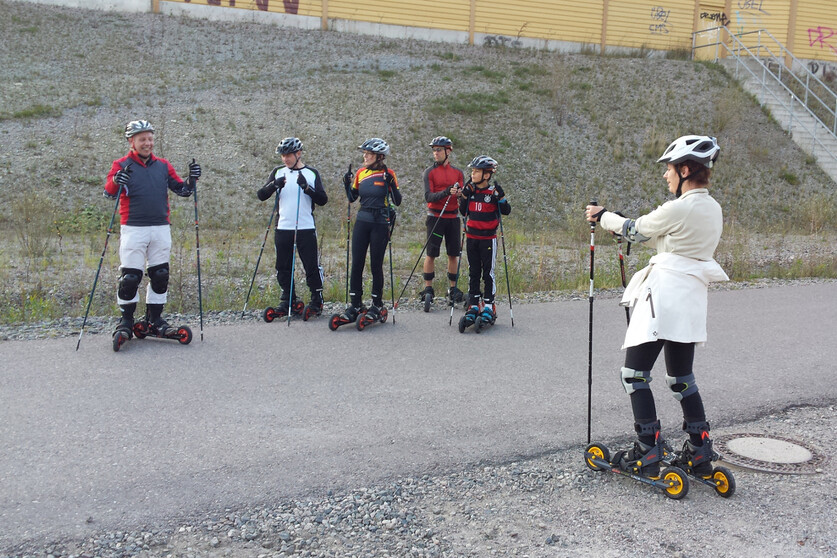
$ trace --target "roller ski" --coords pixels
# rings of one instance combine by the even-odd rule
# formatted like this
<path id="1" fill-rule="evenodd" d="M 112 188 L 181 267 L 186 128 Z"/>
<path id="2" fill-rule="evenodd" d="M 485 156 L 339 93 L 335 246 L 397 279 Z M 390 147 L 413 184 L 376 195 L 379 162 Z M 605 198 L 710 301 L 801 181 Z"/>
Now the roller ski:
<path id="1" fill-rule="evenodd" d="M 595 471 L 606 471 L 619 475 L 626 476 L 644 484 L 649 485 L 662 491 L 665 496 L 671 499 L 678 500 L 686 496 L 689 490 L 689 481 L 685 472 L 677 466 L 669 466 L 661 471 L 660 466 L 667 463 L 663 460 L 667 449 L 657 432 L 656 444 L 650 445 L 637 441 L 631 450 L 617 452 L 611 460 L 609 450 L 605 445 L 598 443 L 591 443 L 585 450 L 584 460 L 588 468 Z"/>
<path id="2" fill-rule="evenodd" d="M 703 446 L 694 446 L 689 440 L 685 441 L 681 451 L 672 451 L 669 447 L 664 460 L 670 465 L 682 469 L 689 477 L 702 484 L 712 487 L 718 495 L 724 498 L 729 498 L 735 493 L 736 487 L 734 476 L 730 470 L 722 466 L 713 467 L 712 462 L 719 460 L 721 456 L 713 450 L 711 441 L 708 436 L 708 432 L 703 431 L 701 435 L 703 439 Z"/>
<path id="3" fill-rule="evenodd" d="M 350 305 L 341 313 L 334 313 L 329 320 L 329 328 L 331 331 L 335 331 L 340 327 L 344 325 L 357 322 L 358 316 L 365 314 L 367 312 L 367 308 L 361 304 L 361 306 L 357 307 Z"/>
<path id="4" fill-rule="evenodd" d="M 301 300 L 294 298 L 290 305 L 287 300 L 281 300 L 278 306 L 265 308 L 262 313 L 262 317 L 266 323 L 270 323 L 277 319 L 287 317 L 290 312 L 294 316 L 303 316 L 303 313 L 305 306 Z"/>
<path id="5" fill-rule="evenodd" d="M 147 319 L 141 320 L 135 323 L 133 327 L 133 334 L 138 339 L 143 339 L 146 337 L 154 337 L 162 339 L 169 339 L 176 340 L 181 344 L 185 345 L 190 343 L 192 339 L 192 331 L 187 325 L 175 326 L 170 326 L 162 317 L 152 323 Z"/>
<path id="6" fill-rule="evenodd" d="M 466 312 L 462 317 L 459 322 L 459 332 L 464 333 L 469 327 L 474 326 L 479 319 L 480 315 L 480 307 L 475 304 L 470 306 Z"/>
<path id="7" fill-rule="evenodd" d="M 383 305 L 379 307 L 373 304 L 364 314 L 359 315 L 356 324 L 358 331 L 363 331 L 368 326 L 375 323 L 384 323 L 387 321 L 388 313 L 387 309 Z"/>
<path id="8" fill-rule="evenodd" d="M 434 290 L 432 286 L 426 286 L 424 290 L 420 293 L 419 298 L 423 302 L 423 306 L 424 312 L 429 312 L 432 306 L 433 301 L 435 296 Z"/>
<path id="9" fill-rule="evenodd" d="M 317 317 L 322 314 L 323 306 L 323 302 L 322 297 L 319 292 L 313 294 L 310 301 L 303 309 L 301 314 L 303 321 L 306 321 L 313 317 Z"/>

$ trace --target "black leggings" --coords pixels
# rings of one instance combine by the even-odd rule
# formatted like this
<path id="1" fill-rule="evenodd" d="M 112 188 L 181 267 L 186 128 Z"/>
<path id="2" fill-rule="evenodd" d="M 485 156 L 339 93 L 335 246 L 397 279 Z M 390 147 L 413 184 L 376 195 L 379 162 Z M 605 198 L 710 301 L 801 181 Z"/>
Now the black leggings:
<path id="1" fill-rule="evenodd" d="M 667 373 L 675 378 L 692 375 L 695 343 L 681 343 L 664 340 L 660 340 L 627 348 L 624 367 L 639 371 L 651 371 L 660 353 L 663 349 Z M 655 422 L 657 418 L 656 407 L 652 391 L 648 389 L 640 389 L 633 392 L 630 396 L 635 423 L 640 424 Z M 705 412 L 701 397 L 698 391 L 680 400 L 684 420 L 691 422 L 700 422 L 705 421 Z M 645 443 L 653 443 L 653 436 L 639 437 Z M 695 443 L 700 442 L 700 435 L 690 435 Z"/>
<path id="2" fill-rule="evenodd" d="M 363 293 L 363 273 L 367 250 L 370 256 L 370 266 L 372 277 L 372 303 L 376 306 L 382 306 L 382 292 L 384 280 L 383 266 L 388 240 L 388 226 L 386 222 L 378 223 L 363 221 L 356 221 L 354 227 L 352 235 L 352 260 L 350 280 L 350 292 L 351 304 L 356 307 L 361 306 Z"/>

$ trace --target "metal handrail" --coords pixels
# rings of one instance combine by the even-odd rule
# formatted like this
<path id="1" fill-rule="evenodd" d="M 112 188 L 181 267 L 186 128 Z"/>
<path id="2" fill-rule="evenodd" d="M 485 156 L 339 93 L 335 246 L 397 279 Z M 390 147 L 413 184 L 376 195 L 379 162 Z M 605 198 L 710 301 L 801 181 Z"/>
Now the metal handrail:
<path id="1" fill-rule="evenodd" d="M 820 126 L 825 133 L 837 142 L 837 95 L 815 75 L 766 30 L 760 30 L 738 34 L 731 33 L 728 28 L 723 26 L 694 32 L 692 38 L 692 57 L 698 49 L 715 47 L 715 63 L 721 58 L 721 48 L 736 60 L 736 78 L 741 66 L 756 80 L 761 82 L 762 87 L 760 103 L 764 104 L 764 94 L 769 93 L 773 99 L 787 110 L 790 118 L 789 126 L 793 124 L 793 103 L 798 102 L 807 114 L 815 120 L 815 126 L 812 131 L 803 121 L 797 119 L 796 124 L 802 127 L 821 148 L 837 163 L 837 155 L 817 137 L 817 131 Z M 804 101 L 781 79 L 785 65 L 781 57 L 786 57 L 797 63 L 806 72 L 804 81 L 791 71 L 784 73 L 793 78 L 805 91 Z M 732 49 L 725 40 L 698 46 L 696 42 L 698 34 L 724 31 L 729 41 L 733 43 Z M 829 92 L 835 108 L 833 109 L 810 88 L 811 78 L 820 84 L 824 90 Z M 810 107 L 809 101 L 812 96 L 830 116 L 831 124 L 830 128 Z M 780 86 L 790 97 L 790 103 L 786 103 L 768 84 L 769 78 Z M 762 77 L 745 64 L 742 58 L 742 50 L 762 69 Z M 758 35 L 756 43 L 752 48 L 745 45 L 741 37 L 754 34 Z M 767 35 L 782 54 L 775 54 L 768 44 L 762 43 L 762 35 Z M 771 64 L 777 68 L 778 73 L 771 69 Z M 766 65 L 763 61 L 764 57 L 770 61 Z"/>

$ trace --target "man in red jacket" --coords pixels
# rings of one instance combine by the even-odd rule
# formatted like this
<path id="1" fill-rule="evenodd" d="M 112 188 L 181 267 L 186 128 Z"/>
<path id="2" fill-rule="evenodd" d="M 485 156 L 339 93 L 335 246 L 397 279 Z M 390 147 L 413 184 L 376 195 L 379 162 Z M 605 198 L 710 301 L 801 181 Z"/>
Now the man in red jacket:
<path id="1" fill-rule="evenodd" d="M 121 320 L 114 334 L 114 350 L 133 335 L 134 314 L 139 298 L 138 289 L 145 270 L 149 278 L 145 300 L 149 323 L 165 336 L 170 326 L 161 316 L 167 295 L 171 241 L 168 194 L 169 190 L 182 197 L 190 197 L 202 170 L 196 162 L 189 164 L 189 180 L 183 182 L 169 162 L 153 155 L 154 129 L 149 121 L 137 120 L 126 124 L 125 135 L 130 147 L 127 155 L 113 162 L 105 184 L 104 195 L 112 199 L 120 195 L 119 208 L 121 219 L 119 252 L 121 273 L 117 294 L 117 302 L 121 311 Z"/>
<path id="2" fill-rule="evenodd" d="M 435 259 L 440 255 L 441 243 L 444 238 L 448 259 L 447 274 L 449 282 L 448 297 L 452 303 L 461 302 L 464 297 L 462 291 L 457 288 L 458 259 L 461 253 L 460 238 L 460 220 L 458 214 L 458 195 L 464 185 L 464 176 L 462 171 L 450 164 L 450 154 L 452 150 L 452 140 L 443 136 L 438 136 L 431 141 L 430 146 L 433 152 L 434 164 L 425 170 L 423 176 L 426 202 L 428 206 L 426 224 L 428 238 L 423 273 L 425 288 L 419 296 L 424 301 L 428 295 L 431 301 L 435 295 L 432 285 L 435 274 Z M 429 303 L 424 308 L 429 312 Z"/>

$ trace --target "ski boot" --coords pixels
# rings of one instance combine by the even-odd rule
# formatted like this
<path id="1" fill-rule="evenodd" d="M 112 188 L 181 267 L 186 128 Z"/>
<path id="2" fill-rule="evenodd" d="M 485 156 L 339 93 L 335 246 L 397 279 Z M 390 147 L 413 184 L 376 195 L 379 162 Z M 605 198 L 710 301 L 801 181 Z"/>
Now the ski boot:
<path id="1" fill-rule="evenodd" d="M 426 286 L 424 290 L 420 294 L 420 298 L 423 302 L 424 306 L 424 311 L 429 312 L 432 305 L 435 294 L 434 290 L 432 286 Z"/>
<path id="2" fill-rule="evenodd" d="M 449 305 L 454 306 L 455 304 L 464 302 L 464 293 L 459 289 L 455 286 L 449 287 L 448 293 Z"/>
<path id="3" fill-rule="evenodd" d="M 459 321 L 459 332 L 464 333 L 467 328 L 475 324 L 479 318 L 480 314 L 480 307 L 476 304 L 472 304 L 469 308 Z"/>
<path id="4" fill-rule="evenodd" d="M 300 299 L 294 297 L 289 306 L 288 300 L 280 300 L 278 307 L 268 307 L 263 311 L 262 316 L 265 322 L 270 323 L 276 319 L 286 317 L 290 313 L 294 316 L 302 316 L 305 305 Z"/>
<path id="5" fill-rule="evenodd" d="M 382 323 L 386 322 L 388 315 L 388 311 L 383 305 L 377 306 L 373 303 L 366 312 L 358 317 L 356 324 L 358 331 L 362 331 L 369 325 L 378 322 Z"/>
<path id="6" fill-rule="evenodd" d="M 476 321 L 476 328 L 475 329 L 476 333 L 480 333 L 481 329 L 487 325 L 493 325 L 496 320 L 496 316 L 495 305 L 493 304 L 485 304 Z"/>
<path id="7" fill-rule="evenodd" d="M 662 490 L 665 496 L 671 499 L 679 500 L 687 495 L 689 488 L 689 482 L 685 472 L 677 466 L 670 466 L 660 471 L 660 465 L 663 461 L 666 448 L 658 430 L 655 444 L 651 445 L 636 441 L 632 449 L 617 452 L 611 460 L 609 450 L 605 445 L 598 443 L 593 443 L 587 446 L 584 457 L 585 463 L 592 471 L 607 471 L 615 474 L 629 477 L 637 481 Z"/>
<path id="8" fill-rule="evenodd" d="M 318 292 L 313 293 L 309 302 L 302 311 L 302 317 L 303 321 L 306 321 L 312 317 L 317 317 L 322 314 L 323 304 L 322 295 Z"/>
<path id="9" fill-rule="evenodd" d="M 114 352 L 118 352 L 123 344 L 132 338 L 134 325 L 132 317 L 123 316 L 121 320 L 113 334 L 112 344 Z"/>
<path id="10" fill-rule="evenodd" d="M 171 339 L 176 340 L 181 344 L 185 345 L 190 343 L 193 335 L 191 330 L 187 325 L 175 326 L 170 326 L 163 318 L 159 318 L 155 321 L 151 322 L 146 318 L 135 323 L 133 329 L 134 335 L 139 339 L 143 339 L 148 336 L 164 339 Z"/>
<path id="11" fill-rule="evenodd" d="M 336 331 L 340 326 L 356 322 L 359 316 L 364 314 L 367 312 L 367 308 L 362 304 L 357 307 L 350 305 L 341 313 L 333 314 L 329 320 L 329 329 L 332 331 Z"/>
<path id="12" fill-rule="evenodd" d="M 720 459 L 720 455 L 713 450 L 712 443 L 708 435 L 708 431 L 701 431 L 701 437 L 704 443 L 700 446 L 696 446 L 689 441 L 685 441 L 682 450 L 678 452 L 669 450 L 665 460 L 671 465 L 681 468 L 688 475 L 700 483 L 712 487 L 718 495 L 724 498 L 729 498 L 734 494 L 736 487 L 734 476 L 730 470 L 723 466 L 713 467 L 712 462 Z"/>

